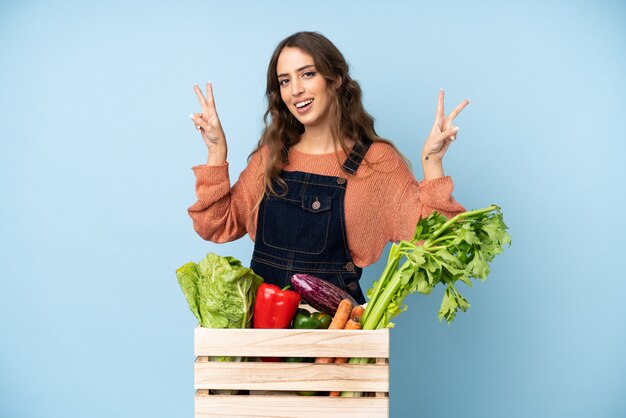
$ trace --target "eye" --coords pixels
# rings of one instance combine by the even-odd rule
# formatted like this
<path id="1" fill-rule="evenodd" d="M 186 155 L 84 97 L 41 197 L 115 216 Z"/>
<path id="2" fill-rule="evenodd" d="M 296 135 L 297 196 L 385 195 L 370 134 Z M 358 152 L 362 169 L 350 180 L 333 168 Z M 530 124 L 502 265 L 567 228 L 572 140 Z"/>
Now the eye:
<path id="1" fill-rule="evenodd" d="M 311 77 L 315 76 L 316 72 L 307 72 L 303 74 L 303 75 L 307 77 Z"/>
<path id="2" fill-rule="evenodd" d="M 287 79 L 281 79 L 283 80 L 279 80 L 279 84 L 281 87 L 287 84 L 284 83 L 290 81 Z"/>

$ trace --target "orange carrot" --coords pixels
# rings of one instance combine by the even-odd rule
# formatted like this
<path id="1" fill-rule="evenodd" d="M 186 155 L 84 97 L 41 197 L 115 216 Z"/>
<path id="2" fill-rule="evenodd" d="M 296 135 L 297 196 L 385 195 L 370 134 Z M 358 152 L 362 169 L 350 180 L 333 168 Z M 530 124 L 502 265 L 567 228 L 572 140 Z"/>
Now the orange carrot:
<path id="1" fill-rule="evenodd" d="M 352 303 L 347 299 L 343 299 L 340 303 L 335 314 L 331 323 L 328 329 L 343 329 L 350 316 L 352 309 Z"/>
<path id="2" fill-rule="evenodd" d="M 359 330 L 361 329 L 361 325 L 359 321 L 356 321 L 351 319 L 347 321 L 345 326 L 344 329 L 349 330 Z"/>
<path id="3" fill-rule="evenodd" d="M 353 308 L 350 315 L 350 320 L 356 321 L 359 322 L 365 310 L 363 306 L 359 305 L 358 305 L 354 307 Z M 358 318 L 358 320 L 355 320 L 355 318 Z"/>
<path id="4" fill-rule="evenodd" d="M 347 299 L 343 299 L 340 303 L 335 314 L 331 323 L 327 329 L 343 329 L 348 321 L 352 308 L 352 303 Z M 322 364 L 334 363 L 334 358 L 326 357 L 319 357 L 315 359 L 315 363 Z"/>

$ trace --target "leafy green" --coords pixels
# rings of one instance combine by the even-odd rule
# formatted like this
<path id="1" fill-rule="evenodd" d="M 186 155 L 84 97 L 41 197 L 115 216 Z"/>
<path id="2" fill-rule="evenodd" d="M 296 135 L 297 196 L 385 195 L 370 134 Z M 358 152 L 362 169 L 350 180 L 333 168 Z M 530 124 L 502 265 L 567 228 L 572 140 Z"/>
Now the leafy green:
<path id="1" fill-rule="evenodd" d="M 448 220 L 439 213 L 435 212 L 417 223 L 413 239 L 392 245 L 386 267 L 380 277 L 367 292 L 369 300 L 361 321 L 362 329 L 371 330 L 394 326 L 392 319 L 408 307 L 402 303 L 407 294 L 415 293 L 430 294 L 437 285 L 446 286 L 438 316 L 440 321 L 445 320 L 451 324 L 459 310 L 465 312 L 470 306 L 469 302 L 459 293 L 455 285 L 459 280 L 471 287 L 471 278 L 485 280 L 489 273 L 489 264 L 497 254 L 502 253 L 504 244 L 510 245 L 511 241 L 499 207 L 494 204 L 486 208 L 465 212 Z M 367 364 L 371 359 L 363 358 L 351 358 L 349 364 Z M 342 392 L 342 397 L 360 397 L 362 392 Z"/>
<path id="2" fill-rule="evenodd" d="M 455 285 L 458 279 L 471 287 L 471 278 L 486 279 L 490 270 L 489 264 L 495 256 L 503 251 L 503 245 L 510 244 L 511 241 L 499 207 L 492 205 L 486 208 L 462 213 L 448 220 L 440 214 L 436 212 L 418 221 L 412 241 L 402 241 L 392 246 L 386 268 L 381 276 L 368 291 L 369 302 L 362 318 L 362 329 L 377 329 L 393 326 L 391 319 L 408 308 L 401 303 L 408 294 L 416 292 L 430 294 L 436 285 L 445 285 L 446 288 L 438 315 L 440 320 L 445 319 L 448 323 L 452 322 L 459 310 L 466 311 L 470 306 L 469 302 L 461 296 Z"/>
<path id="3" fill-rule="evenodd" d="M 177 278 L 191 311 L 196 317 L 202 327 L 213 328 L 247 328 L 251 326 L 254 299 L 259 285 L 263 282 L 262 278 L 254 273 L 252 269 L 243 267 L 240 261 L 230 256 L 222 257 L 210 252 L 206 257 L 197 264 L 192 262 L 187 263 L 176 270 Z"/>
<path id="4" fill-rule="evenodd" d="M 197 285 L 200 278 L 200 274 L 196 264 L 192 262 L 188 262 L 177 270 L 176 273 L 179 284 L 182 289 L 191 311 L 201 324 L 202 321 L 199 308 L 199 294 Z"/>
<path id="5" fill-rule="evenodd" d="M 190 309 L 202 327 L 211 328 L 249 328 L 251 325 L 254 301 L 258 287 L 263 282 L 262 278 L 254 273 L 252 269 L 243 267 L 240 261 L 230 256 L 222 257 L 210 252 L 206 257 L 197 264 L 192 262 L 187 263 L 176 270 L 177 279 L 188 303 Z M 210 357 L 211 361 L 229 362 L 234 361 L 246 361 L 241 357 L 219 356 Z M 228 395 L 236 394 L 238 390 L 214 390 L 213 393 Z"/>

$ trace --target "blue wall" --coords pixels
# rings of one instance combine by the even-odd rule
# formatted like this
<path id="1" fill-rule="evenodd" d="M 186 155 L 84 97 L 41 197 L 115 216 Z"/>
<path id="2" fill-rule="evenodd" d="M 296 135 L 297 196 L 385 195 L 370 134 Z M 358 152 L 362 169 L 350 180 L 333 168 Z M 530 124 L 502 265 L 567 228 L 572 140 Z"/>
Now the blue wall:
<path id="1" fill-rule="evenodd" d="M 460 134 L 445 157 L 445 170 L 455 181 L 455 197 L 469 209 L 499 203 L 513 238 L 513 245 L 493 263 L 490 278 L 463 292 L 473 305 L 450 326 L 438 322 L 436 315 L 443 292 L 406 298 L 410 309 L 398 317 L 392 335 L 391 416 L 450 417 L 625 417 L 626 355 L 624 240 L 624 126 L 626 87 L 625 8 L 621 2 L 397 2 L 392 6 L 377 2 L 180 2 L 177 6 L 137 1 L 100 3 L 24 1 L 0 5 L 0 417 L 184 417 L 193 414 L 192 330 L 195 325 L 173 271 L 187 261 L 198 261 L 208 252 L 232 255 L 249 264 L 253 243 L 248 237 L 221 246 L 204 241 L 194 233 L 185 209 L 194 202 L 194 179 L 190 167 L 206 160 L 206 149 L 187 116 L 199 108 L 191 85 L 213 81 L 218 108 L 230 145 L 231 179 L 236 179 L 261 132 L 265 68 L 276 43 L 298 30 L 318 30 L 334 41 L 351 63 L 353 77 L 361 82 L 367 110 L 375 116 L 379 134 L 391 139 L 413 161 L 416 177 L 422 177 L 418 154 L 434 118 L 438 88 L 445 87 L 447 111 L 466 97 L 472 101 L 457 119 Z M 365 288 L 379 276 L 388 252 L 364 273 Z"/>

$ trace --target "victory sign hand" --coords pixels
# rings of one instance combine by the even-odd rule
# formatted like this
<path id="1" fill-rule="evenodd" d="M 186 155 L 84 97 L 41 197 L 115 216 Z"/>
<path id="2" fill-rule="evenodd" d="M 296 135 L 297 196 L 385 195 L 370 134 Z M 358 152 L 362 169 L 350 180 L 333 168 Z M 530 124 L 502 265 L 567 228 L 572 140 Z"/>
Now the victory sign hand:
<path id="1" fill-rule="evenodd" d="M 459 128 L 452 124 L 455 117 L 470 103 L 467 98 L 461 103 L 446 117 L 444 113 L 444 90 L 440 89 L 435 119 L 433 126 L 425 142 L 422 153 L 422 158 L 427 160 L 433 158 L 442 159 L 451 142 L 455 140 L 458 132 Z"/>
<path id="2" fill-rule="evenodd" d="M 196 127 L 209 150 L 209 158 L 212 154 L 226 157 L 227 145 L 225 135 L 223 130 L 216 110 L 211 83 L 207 81 L 206 88 L 206 99 L 198 86 L 194 84 L 194 90 L 201 106 L 203 112 L 189 115 Z"/>

